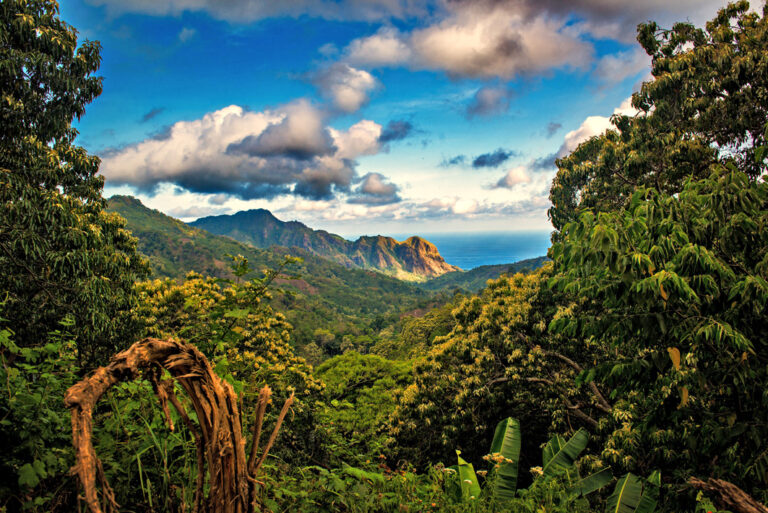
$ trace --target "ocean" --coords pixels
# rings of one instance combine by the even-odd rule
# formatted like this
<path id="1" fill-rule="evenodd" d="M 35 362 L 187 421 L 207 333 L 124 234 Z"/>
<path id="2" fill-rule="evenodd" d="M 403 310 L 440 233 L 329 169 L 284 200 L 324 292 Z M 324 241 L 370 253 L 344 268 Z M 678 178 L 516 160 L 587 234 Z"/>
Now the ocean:
<path id="1" fill-rule="evenodd" d="M 527 231 L 525 232 L 492 232 L 421 234 L 419 236 L 435 244 L 443 258 L 450 264 L 458 266 L 466 271 L 482 265 L 507 264 L 534 257 L 545 256 L 550 245 L 550 231 Z M 391 236 L 400 241 L 407 239 L 409 235 L 395 234 Z"/>

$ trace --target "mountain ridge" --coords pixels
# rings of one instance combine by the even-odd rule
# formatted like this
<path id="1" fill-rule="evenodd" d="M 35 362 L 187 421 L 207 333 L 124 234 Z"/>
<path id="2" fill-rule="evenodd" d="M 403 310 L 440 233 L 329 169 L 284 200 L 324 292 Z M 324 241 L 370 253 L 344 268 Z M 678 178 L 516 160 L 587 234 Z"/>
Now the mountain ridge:
<path id="1" fill-rule="evenodd" d="M 422 281 L 462 269 L 446 262 L 432 243 L 418 236 L 413 236 L 401 242 L 386 236 L 362 236 L 352 242 L 338 235 L 322 230 L 315 230 L 298 221 L 282 221 L 266 209 L 252 209 L 229 215 L 206 216 L 188 224 L 193 227 L 200 228 L 214 234 L 228 236 L 236 240 L 261 248 L 273 246 L 298 247 L 350 268 L 372 269 L 406 281 Z"/>
<path id="2" fill-rule="evenodd" d="M 108 199 L 108 211 L 121 215 L 127 222 L 126 228 L 137 238 L 140 252 L 149 258 L 155 279 L 163 277 L 182 279 L 191 271 L 218 278 L 234 278 L 226 255 L 244 255 L 255 270 L 276 269 L 287 254 L 303 258 L 302 262 L 288 266 L 286 273 L 274 282 L 291 294 L 273 291 L 271 303 L 277 311 L 284 314 L 294 327 L 292 338 L 300 346 L 313 340 L 313 331 L 318 328 L 330 330 L 340 340 L 346 333 L 356 337 L 366 332 L 368 324 L 377 318 L 397 320 L 401 313 L 433 302 L 433 293 L 410 283 L 370 270 L 348 268 L 299 248 L 273 247 L 269 249 L 260 249 L 225 236 L 215 235 L 150 208 L 134 197 L 116 195 Z"/>

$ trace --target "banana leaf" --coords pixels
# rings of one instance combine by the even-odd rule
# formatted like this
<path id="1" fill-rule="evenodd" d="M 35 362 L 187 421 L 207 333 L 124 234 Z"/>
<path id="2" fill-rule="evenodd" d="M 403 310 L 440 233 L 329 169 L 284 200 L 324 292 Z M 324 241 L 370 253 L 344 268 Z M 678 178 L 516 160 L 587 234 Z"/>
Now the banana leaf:
<path id="1" fill-rule="evenodd" d="M 480 495 L 481 490 L 473 465 L 467 462 L 460 456 L 461 451 L 456 451 L 458 462 L 458 475 L 462 493 L 462 497 L 464 501 L 478 499 Z"/>
<path id="2" fill-rule="evenodd" d="M 608 497 L 606 505 L 605 513 L 635 513 L 641 501 L 643 487 L 640 479 L 630 472 L 619 479 L 613 493 Z"/>
<path id="3" fill-rule="evenodd" d="M 654 471 L 644 482 L 638 477 L 630 473 L 627 474 L 619 480 L 613 493 L 607 500 L 606 513 L 653 513 L 657 506 L 661 482 L 660 481 L 660 472 Z"/>
<path id="4" fill-rule="evenodd" d="M 610 466 L 582 479 L 570 490 L 580 496 L 585 496 L 593 492 L 606 486 L 609 482 L 613 480 L 613 475 Z"/>
<path id="5" fill-rule="evenodd" d="M 636 508 L 635 513 L 653 513 L 657 506 L 658 502 L 661 482 L 660 481 L 660 471 L 654 471 L 647 479 L 640 502 Z"/>
<path id="6" fill-rule="evenodd" d="M 517 485 L 521 444 L 521 434 L 520 423 L 516 420 L 509 417 L 498 423 L 490 449 L 491 454 L 499 453 L 505 458 L 513 461 L 506 463 L 500 463 L 495 472 L 492 485 L 494 496 L 502 500 L 509 500 L 514 498 Z"/>
<path id="7" fill-rule="evenodd" d="M 551 440 L 547 444 L 543 450 L 543 472 L 545 476 L 554 476 L 572 470 L 574 464 L 580 453 L 585 449 L 589 439 L 589 434 L 585 429 L 581 428 L 566 442 L 564 438 L 560 436 L 556 436 Z"/>

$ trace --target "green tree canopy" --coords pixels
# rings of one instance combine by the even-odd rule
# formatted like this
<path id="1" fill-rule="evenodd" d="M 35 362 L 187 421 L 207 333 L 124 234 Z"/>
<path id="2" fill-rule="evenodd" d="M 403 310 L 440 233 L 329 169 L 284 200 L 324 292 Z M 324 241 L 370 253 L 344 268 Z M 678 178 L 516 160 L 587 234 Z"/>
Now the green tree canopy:
<path id="1" fill-rule="evenodd" d="M 133 283 L 149 271 L 136 249 L 136 242 L 125 229 L 123 218 L 105 212 L 102 196 L 103 177 L 97 175 L 99 160 L 74 143 L 78 132 L 70 124 L 85 113 L 85 106 L 101 93 L 101 79 L 94 76 L 100 62 L 98 43 L 86 41 L 77 47 L 77 31 L 58 18 L 58 3 L 50 0 L 11 0 L 0 3 L 0 233 L 0 286 L 5 304 L 2 313 L 15 333 L 17 344 L 25 346 L 38 344 L 68 316 L 75 321 L 75 337 L 80 357 L 91 362 L 130 342 L 133 335 L 125 315 L 135 304 Z"/>
<path id="2" fill-rule="evenodd" d="M 453 311 L 455 325 L 448 335 L 436 338 L 428 354 L 414 365 L 414 383 L 406 388 L 392 419 L 392 445 L 396 447 L 400 456 L 421 465 L 431 461 L 453 461 L 455 449 L 460 449 L 467 458 L 477 460 L 487 452 L 487 445 L 499 420 L 511 416 L 518 419 L 525 433 L 524 465 L 533 466 L 539 462 L 539 445 L 547 440 L 549 430 L 564 432 L 579 426 L 595 429 L 600 415 L 610 410 L 610 406 L 600 392 L 585 384 L 578 385 L 575 380 L 583 368 L 578 361 L 592 363 L 602 360 L 600 347 L 566 337 L 552 336 L 547 331 L 548 322 L 571 311 L 574 305 L 560 306 L 547 286 L 552 266 L 527 275 L 520 274 L 491 281 L 481 295 L 464 299 Z"/>
<path id="3" fill-rule="evenodd" d="M 318 404 L 320 422 L 324 440 L 329 447 L 329 456 L 332 463 L 339 466 L 342 462 L 356 466 L 373 466 L 379 463 L 387 433 L 387 420 L 395 407 L 397 397 L 411 380 L 411 366 L 409 362 L 388 360 L 377 355 L 362 355 L 355 351 L 349 351 L 341 355 L 330 358 L 316 368 L 316 376 L 325 383 L 324 405 Z"/>
<path id="4" fill-rule="evenodd" d="M 638 40 L 652 59 L 652 77 L 632 98 L 632 105 L 639 111 L 636 116 L 616 115 L 612 119 L 615 128 L 582 144 L 572 153 L 557 161 L 558 171 L 550 192 L 552 205 L 548 215 L 558 231 L 577 217 L 580 210 L 590 208 L 599 212 L 624 207 L 637 187 L 647 186 L 670 195 L 679 192 L 688 178 L 706 178 L 715 163 L 733 161 L 753 180 L 759 176 L 759 166 L 754 157 L 757 149 L 765 144 L 764 129 L 768 106 L 768 19 L 748 10 L 749 2 L 739 1 L 721 10 L 702 30 L 688 23 L 677 23 L 669 30 L 663 30 L 655 23 L 641 24 L 638 29 Z"/>
<path id="5" fill-rule="evenodd" d="M 749 11 L 747 2 L 738 2 L 723 9 L 702 30 L 684 22 L 662 31 L 654 22 L 639 26 L 639 40 L 653 60 L 653 79 L 632 97 L 638 116 L 614 116 L 615 129 L 588 141 L 558 163 L 559 170 L 551 191 L 553 224 L 559 230 L 550 253 L 555 263 L 554 291 L 572 296 L 580 306 L 550 323 L 551 333 L 604 346 L 611 361 L 596 364 L 579 379 L 597 383 L 613 401 L 611 415 L 602 418 L 598 426 L 605 445 L 602 457 L 613 466 L 643 474 L 659 469 L 672 483 L 683 483 L 694 474 L 727 478 L 765 500 L 768 488 L 768 455 L 764 447 L 768 350 L 764 314 L 768 301 L 768 191 L 765 180 L 766 124 L 768 105 L 768 6 L 761 15 Z M 680 492 L 669 499 L 685 501 L 686 494 Z"/>
<path id="6" fill-rule="evenodd" d="M 604 457 L 609 464 L 645 474 L 657 468 L 680 484 L 693 475 L 724 477 L 766 499 L 768 490 L 768 454 L 765 450 L 765 434 L 768 430 L 768 397 L 765 392 L 768 381 L 768 329 L 764 318 L 768 300 L 768 183 L 751 181 L 746 174 L 731 167 L 718 169 L 707 179 L 690 181 L 677 196 L 650 189 L 638 189 L 627 208 L 617 212 L 583 213 L 578 220 L 565 226 L 562 241 L 553 245 L 552 253 L 558 273 L 551 282 L 558 289 L 578 296 L 583 306 L 578 311 L 552 322 L 552 332 L 601 344 L 616 356 L 609 362 L 594 367 L 588 379 L 596 379 L 615 401 L 613 419 L 600 427 L 607 429 Z"/>

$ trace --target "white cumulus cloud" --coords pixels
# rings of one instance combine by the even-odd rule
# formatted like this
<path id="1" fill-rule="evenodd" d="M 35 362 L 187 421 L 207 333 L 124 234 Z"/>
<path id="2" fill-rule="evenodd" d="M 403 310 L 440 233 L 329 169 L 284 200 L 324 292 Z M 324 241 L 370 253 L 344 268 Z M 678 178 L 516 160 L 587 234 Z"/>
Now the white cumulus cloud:
<path id="1" fill-rule="evenodd" d="M 368 103 L 370 93 L 379 85 L 375 77 L 365 70 L 357 69 L 344 63 L 336 63 L 314 74 L 313 82 L 320 90 L 322 95 L 331 101 L 336 108 L 348 113 L 355 112 Z"/>
<path id="2" fill-rule="evenodd" d="M 412 54 L 411 49 L 402 36 L 397 30 L 389 27 L 383 27 L 374 35 L 352 41 L 346 50 L 348 61 L 354 64 L 361 64 L 373 66 L 388 66 L 399 65 L 410 61 Z"/>
<path id="3" fill-rule="evenodd" d="M 215 195 L 225 194 L 244 199 L 270 198 L 290 194 L 313 199 L 329 198 L 340 192 L 348 191 L 356 176 L 356 157 L 377 153 L 381 126 L 365 119 L 346 130 L 336 130 L 327 126 L 326 114 L 306 100 L 298 100 L 271 110 L 253 112 L 234 105 L 210 113 L 197 120 L 177 122 L 170 127 L 167 133 L 103 155 L 101 171 L 110 185 L 131 185 L 141 192 L 152 193 L 162 184 L 174 184 L 190 192 Z M 222 196 L 216 196 L 215 204 L 223 204 Z"/>
<path id="4" fill-rule="evenodd" d="M 405 34 L 389 28 L 383 29 L 371 36 L 353 41 L 345 51 L 351 62 L 369 66 L 406 65 L 411 68 L 443 71 L 452 76 L 474 78 L 511 78 L 520 74 L 534 73 L 560 67 L 583 68 L 591 61 L 593 51 L 591 45 L 581 39 L 577 33 L 568 29 L 564 18 L 556 19 L 542 15 L 533 17 L 504 3 L 478 2 L 479 3 L 458 2 L 447 5 L 447 12 L 443 19 L 429 26 Z"/>
<path id="5" fill-rule="evenodd" d="M 494 188 L 512 188 L 521 184 L 531 183 L 531 178 L 526 167 L 524 166 L 518 166 L 511 169 L 495 184 Z"/>
<path id="6" fill-rule="evenodd" d="M 601 135 L 607 130 L 613 128 L 609 117 L 601 116 L 588 116 L 578 128 L 569 132 L 565 136 L 564 141 L 556 155 L 559 158 L 567 155 L 577 148 L 583 142 L 595 136 Z M 631 106 L 631 97 L 624 100 L 620 106 L 614 110 L 614 114 L 630 116 L 637 115 L 639 111 Z"/>

